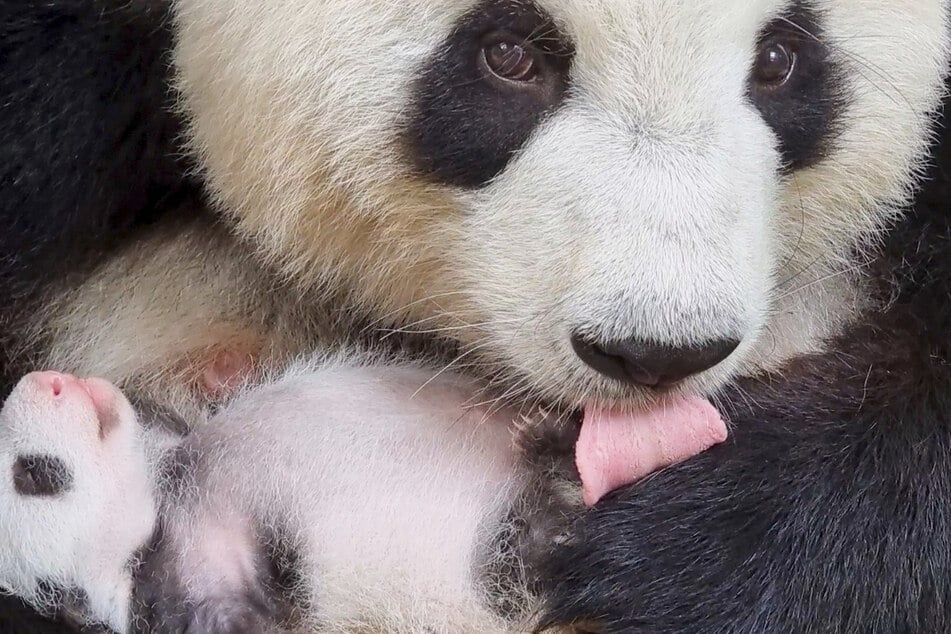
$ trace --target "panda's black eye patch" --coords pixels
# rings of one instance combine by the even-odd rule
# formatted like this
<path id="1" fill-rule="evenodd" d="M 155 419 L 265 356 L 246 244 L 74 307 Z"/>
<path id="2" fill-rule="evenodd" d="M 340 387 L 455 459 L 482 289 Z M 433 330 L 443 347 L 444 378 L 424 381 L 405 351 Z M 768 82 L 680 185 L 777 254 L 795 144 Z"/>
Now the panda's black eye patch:
<path id="1" fill-rule="evenodd" d="M 72 484 L 72 473 L 65 463 L 56 457 L 45 455 L 19 456 L 13 466 L 13 481 L 16 492 L 25 496 L 40 496 L 45 497 L 59 495 L 68 491 Z"/>
<path id="2" fill-rule="evenodd" d="M 785 170 L 794 171 L 815 164 L 828 154 L 835 139 L 838 121 L 847 104 L 844 77 L 822 32 L 819 14 L 798 3 L 792 10 L 768 25 L 761 34 L 750 73 L 749 97 L 777 137 Z"/>
<path id="3" fill-rule="evenodd" d="M 441 183 L 470 188 L 482 186 L 503 171 L 513 156 L 529 139 L 536 128 L 562 101 L 566 92 L 573 48 L 549 15 L 532 3 L 521 0 L 487 0 L 463 17 L 420 72 L 412 110 L 406 123 L 405 136 L 413 164 L 422 174 Z"/>

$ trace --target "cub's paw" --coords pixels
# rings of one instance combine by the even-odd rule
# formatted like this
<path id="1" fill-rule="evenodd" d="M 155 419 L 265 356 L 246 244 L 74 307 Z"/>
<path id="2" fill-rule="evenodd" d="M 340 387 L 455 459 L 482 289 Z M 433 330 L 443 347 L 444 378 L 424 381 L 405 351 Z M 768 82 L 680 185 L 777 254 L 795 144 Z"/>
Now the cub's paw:
<path id="1" fill-rule="evenodd" d="M 271 629 L 275 618 L 275 610 L 264 594 L 253 592 L 242 592 L 231 594 L 210 594 L 198 599 L 189 596 L 180 578 L 164 564 L 148 563 L 150 570 L 140 574 L 135 585 L 134 620 L 135 630 L 151 634 L 262 634 Z"/>
<path id="2" fill-rule="evenodd" d="M 143 564 L 137 572 L 133 605 L 135 630 L 152 634 L 261 634 L 273 630 L 278 620 L 278 607 L 266 582 L 258 568 L 259 551 L 250 543 L 242 540 L 243 530 L 235 530 L 238 539 L 220 536 L 207 540 L 207 535 L 218 533 L 216 529 L 199 521 L 195 525 L 199 534 L 185 537 L 180 532 L 175 539 L 166 534 L 160 537 L 145 556 Z M 190 544 L 183 548 L 182 542 Z"/>

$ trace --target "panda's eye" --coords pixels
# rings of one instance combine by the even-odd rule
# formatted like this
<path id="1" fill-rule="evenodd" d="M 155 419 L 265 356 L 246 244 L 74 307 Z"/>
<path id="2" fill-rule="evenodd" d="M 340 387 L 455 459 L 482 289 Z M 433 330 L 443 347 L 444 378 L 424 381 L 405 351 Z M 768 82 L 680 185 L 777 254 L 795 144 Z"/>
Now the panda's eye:
<path id="1" fill-rule="evenodd" d="M 763 87 L 778 87 L 786 83 L 795 72 L 797 59 L 796 52 L 783 43 L 775 40 L 768 40 L 761 45 L 757 54 L 753 74 L 754 80 Z"/>
<path id="2" fill-rule="evenodd" d="M 850 102 L 845 72 L 824 35 L 821 15 L 798 3 L 797 7 L 765 25 L 757 40 L 748 78 L 747 97 L 777 138 L 784 173 L 796 171 L 812 165 L 823 159 L 834 146 L 838 128 L 837 121 Z"/>
<path id="3" fill-rule="evenodd" d="M 486 40 L 482 48 L 480 61 L 492 76 L 508 82 L 532 82 L 538 79 L 541 71 L 541 63 L 540 56 L 529 46 L 511 36 L 503 35 L 493 35 Z"/>

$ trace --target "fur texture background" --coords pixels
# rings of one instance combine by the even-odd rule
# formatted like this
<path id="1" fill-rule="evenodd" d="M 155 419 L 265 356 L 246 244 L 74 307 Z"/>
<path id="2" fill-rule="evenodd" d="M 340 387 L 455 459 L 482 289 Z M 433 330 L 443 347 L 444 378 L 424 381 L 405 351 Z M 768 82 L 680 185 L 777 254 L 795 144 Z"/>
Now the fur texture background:
<path id="1" fill-rule="evenodd" d="M 325 16 L 352 16 L 348 27 L 313 19 L 311 2 L 283 0 L 267 4 L 236 0 L 231 15 L 209 0 L 182 0 L 176 14 L 185 35 L 176 53 L 192 142 L 215 200 L 272 265 L 298 282 L 357 280 L 364 295 L 355 300 L 385 314 L 404 306 L 395 324 L 454 329 L 467 345 L 485 345 L 510 373 L 552 396 L 567 393 L 552 377 L 573 366 L 572 396 L 597 394 L 597 383 L 561 343 L 534 338 L 557 332 L 579 315 L 596 314 L 607 330 L 666 325 L 685 339 L 692 323 L 725 325 L 721 311 L 686 311 L 711 288 L 756 300 L 776 320 L 757 331 L 761 354 L 749 354 L 747 369 L 774 367 L 791 354 L 814 351 L 867 296 L 854 288 L 855 238 L 875 232 L 906 199 L 946 53 L 945 2 L 832 0 L 816 2 L 837 63 L 849 72 L 841 132 L 822 160 L 779 184 L 757 172 L 779 161 L 778 147 L 753 156 L 731 154 L 730 130 L 699 114 L 742 107 L 751 144 L 770 139 L 765 126 L 739 97 L 743 62 L 702 73 L 703 64 L 680 68 L 666 55 L 642 56 L 652 33 L 702 55 L 723 37 L 756 32 L 746 15 L 777 16 L 785 4 L 769 0 L 747 3 L 686 2 L 677 20 L 665 22 L 662 2 L 630 3 L 560 0 L 540 3 L 573 34 L 580 90 L 561 117 L 552 119 L 492 186 L 477 191 L 449 189 L 406 168 L 396 133 L 412 97 L 405 82 L 475 2 L 321 2 Z M 737 428 L 733 443 L 616 497 L 586 517 L 551 569 L 551 619 L 598 620 L 617 631 L 809 629 L 816 621 L 850 633 L 871 624 L 882 630 L 946 630 L 943 578 L 951 543 L 946 536 L 947 382 L 946 175 L 936 170 L 932 183 L 871 269 L 872 288 L 889 302 L 837 340 L 835 351 L 796 362 L 765 382 L 750 380 L 722 396 Z M 168 210 L 188 218 L 193 191 L 177 159 L 169 95 L 170 12 L 161 1 L 39 2 L 0 2 L 0 182 L 2 186 L 0 255 L 0 350 L 19 354 L 24 325 L 43 309 L 50 279 L 72 288 L 128 237 Z M 723 229 L 697 210 L 731 211 L 734 192 L 657 186 L 671 204 L 665 209 L 629 205 L 623 178 L 658 170 L 627 143 L 645 114 L 654 147 L 679 147 L 701 138 L 714 155 L 753 167 L 740 179 L 780 213 L 776 218 L 751 217 L 733 240 L 769 226 L 775 241 L 766 255 L 719 250 L 702 240 L 683 250 L 697 285 L 664 291 L 680 310 L 669 323 L 633 312 L 619 316 L 614 302 L 665 288 L 661 278 L 632 289 L 634 260 L 608 258 L 586 268 L 582 240 L 566 253 L 561 248 L 584 234 L 604 253 L 630 252 L 662 269 L 666 260 L 637 235 L 620 245 L 616 239 L 625 213 L 665 226 L 678 214 Z M 36 337 L 67 360 L 80 352 L 63 325 Z M 733 164 L 677 155 L 710 182 L 729 177 Z M 570 304 L 575 280 L 600 272 L 598 287 L 613 291 Z M 124 335 L 111 370 L 127 378 L 139 341 Z M 56 317 L 97 315 L 99 295 L 83 295 Z M 570 188 L 571 155 L 593 156 L 583 187 Z M 533 316 L 556 315 L 523 340 L 518 325 Z M 713 274 L 700 252 L 722 272 L 746 271 L 741 282 Z M 770 278 L 758 267 L 767 261 L 789 267 Z M 41 631 L 12 621 L 6 631 Z M 446 293 L 443 303 L 419 300 Z M 120 272 L 128 260 L 110 259 Z"/>

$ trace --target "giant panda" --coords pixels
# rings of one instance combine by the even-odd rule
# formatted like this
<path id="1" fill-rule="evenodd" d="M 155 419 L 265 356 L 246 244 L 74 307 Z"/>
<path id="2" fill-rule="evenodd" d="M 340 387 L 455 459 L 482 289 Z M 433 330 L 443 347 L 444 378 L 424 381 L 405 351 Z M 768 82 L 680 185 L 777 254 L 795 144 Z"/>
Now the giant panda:
<path id="1" fill-rule="evenodd" d="M 875 325 L 883 298 L 866 266 L 882 236 L 911 202 L 927 156 L 948 62 L 947 3 L 939 0 L 844 0 L 674 3 L 563 0 L 434 2 L 198 0 L 103 2 L 6 2 L 2 9 L 2 218 L 15 229 L 3 234 L 3 373 L 10 378 L 40 365 L 101 376 L 200 414 L 214 405 L 231 359 L 249 359 L 238 374 L 278 365 L 304 350 L 358 338 L 394 341 L 479 378 L 506 401 L 553 404 L 568 410 L 645 409 L 673 394 L 717 397 L 736 423 L 735 442 L 607 500 L 582 519 L 577 537 L 551 556 L 550 621 L 593 622 L 611 631 L 725 631 L 874 628 L 886 617 L 855 597 L 888 597 L 934 624 L 942 614 L 941 590 L 899 563 L 862 577 L 854 542 L 913 562 L 923 551 L 889 536 L 919 530 L 940 544 L 941 524 L 882 506 L 875 524 L 857 513 L 858 489 L 810 470 L 827 451 L 856 456 L 868 438 L 797 434 L 797 415 L 825 430 L 808 412 L 831 410 L 813 384 L 824 374 L 852 379 L 851 356 L 881 336 Z M 941 462 L 917 472 L 883 448 L 870 464 L 902 465 L 893 480 L 872 481 L 888 489 L 923 473 L 939 479 Z M 796 514 L 809 508 L 845 523 L 854 517 L 856 534 L 826 530 Z M 822 385 L 832 399 L 854 396 L 846 386 Z M 759 383 L 778 371 L 789 377 L 768 391 Z M 762 538 L 749 550 L 746 528 Z"/>

